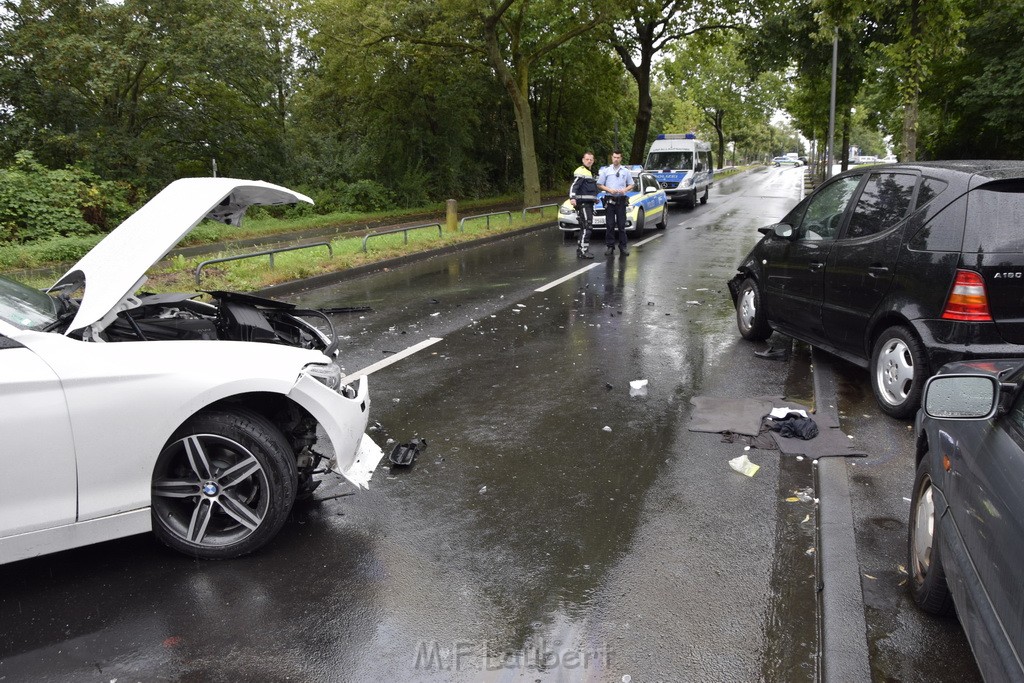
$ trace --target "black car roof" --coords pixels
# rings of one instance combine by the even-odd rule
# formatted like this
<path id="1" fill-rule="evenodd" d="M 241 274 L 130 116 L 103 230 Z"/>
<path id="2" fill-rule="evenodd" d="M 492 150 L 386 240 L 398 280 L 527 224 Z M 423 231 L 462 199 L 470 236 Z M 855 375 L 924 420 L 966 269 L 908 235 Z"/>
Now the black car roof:
<path id="1" fill-rule="evenodd" d="M 994 180 L 998 180 L 1014 178 L 1024 178 L 1024 160 L 941 160 L 937 161 L 911 162 L 885 165 L 886 168 L 902 168 L 926 170 L 935 170 L 975 175 Z"/>

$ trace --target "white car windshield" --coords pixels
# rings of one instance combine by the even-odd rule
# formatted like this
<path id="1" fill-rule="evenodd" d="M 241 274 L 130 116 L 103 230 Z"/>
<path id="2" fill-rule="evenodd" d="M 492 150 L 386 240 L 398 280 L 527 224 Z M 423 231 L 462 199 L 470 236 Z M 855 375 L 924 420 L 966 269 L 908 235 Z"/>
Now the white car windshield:
<path id="1" fill-rule="evenodd" d="M 41 329 L 57 320 L 57 303 L 53 298 L 46 294 L 0 276 L 0 319 L 10 324 L 23 329 Z"/>

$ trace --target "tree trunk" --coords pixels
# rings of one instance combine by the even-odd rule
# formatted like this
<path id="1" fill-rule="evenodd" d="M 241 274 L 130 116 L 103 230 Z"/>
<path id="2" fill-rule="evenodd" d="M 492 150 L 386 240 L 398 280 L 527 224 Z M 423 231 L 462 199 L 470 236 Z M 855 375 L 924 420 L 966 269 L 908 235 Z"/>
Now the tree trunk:
<path id="1" fill-rule="evenodd" d="M 916 162 L 916 156 L 917 130 L 918 108 L 918 99 L 916 95 L 907 101 L 904 108 L 904 112 L 902 132 L 902 143 L 903 151 L 898 161 L 905 162 Z"/>
<path id="2" fill-rule="evenodd" d="M 539 206 L 541 197 L 539 176 L 532 116 L 528 95 L 528 66 L 520 63 L 515 73 L 506 65 L 500 50 L 496 29 L 497 18 L 485 26 L 485 36 L 489 64 L 495 71 L 512 100 L 519 139 L 523 175 L 524 207 Z"/>
<path id="3" fill-rule="evenodd" d="M 632 147 L 629 159 L 631 164 L 644 164 L 643 156 L 649 132 L 653 108 L 653 103 L 650 91 L 650 64 L 642 62 L 638 73 L 635 77 L 638 88 L 638 103 Z"/>
<path id="4" fill-rule="evenodd" d="M 851 117 L 849 109 L 847 108 L 843 118 L 843 123 L 841 149 L 841 171 L 846 171 L 849 167 L 849 151 L 850 143 L 851 121 Z"/>
<path id="5" fill-rule="evenodd" d="M 723 123 L 725 111 L 720 110 L 716 110 L 716 120 L 715 127 L 718 138 L 718 163 L 717 167 L 720 169 L 724 167 L 725 140 Z"/>

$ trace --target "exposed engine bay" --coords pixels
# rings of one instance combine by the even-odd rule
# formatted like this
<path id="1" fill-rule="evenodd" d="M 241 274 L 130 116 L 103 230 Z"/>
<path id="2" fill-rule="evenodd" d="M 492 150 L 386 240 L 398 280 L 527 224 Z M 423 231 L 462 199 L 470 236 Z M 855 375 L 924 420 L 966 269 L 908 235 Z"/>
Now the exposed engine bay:
<path id="1" fill-rule="evenodd" d="M 332 322 L 322 311 L 298 309 L 295 305 L 250 295 L 224 291 L 207 291 L 213 302 L 197 301 L 201 293 L 140 294 L 136 299 L 139 305 L 118 314 L 115 320 L 104 329 L 101 337 L 103 341 L 211 340 L 224 340 L 273 343 L 322 351 L 333 358 L 337 346 Z M 66 311 L 52 330 L 62 331 L 59 326 L 72 318 L 76 306 L 74 300 L 63 299 Z M 304 318 L 320 318 L 331 332 L 326 334 Z"/>

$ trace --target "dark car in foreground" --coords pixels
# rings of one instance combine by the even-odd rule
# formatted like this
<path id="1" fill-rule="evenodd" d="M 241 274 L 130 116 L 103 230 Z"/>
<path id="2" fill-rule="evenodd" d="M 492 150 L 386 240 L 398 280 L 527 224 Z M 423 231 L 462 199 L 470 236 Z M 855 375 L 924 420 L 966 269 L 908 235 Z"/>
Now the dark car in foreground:
<path id="1" fill-rule="evenodd" d="M 946 615 L 956 611 L 984 678 L 990 681 L 1024 681 L 1024 594 L 1020 589 L 1024 571 L 1024 387 L 1024 361 L 995 360 L 949 364 L 926 384 L 922 409 L 917 418 L 917 466 L 912 495 L 908 539 L 908 567 L 910 591 L 916 603 L 927 612 Z"/>
<path id="2" fill-rule="evenodd" d="M 1024 161 L 951 161 L 867 166 L 836 175 L 803 200 L 777 224 L 758 229 L 765 235 L 738 267 L 738 273 L 729 283 L 741 335 L 748 340 L 764 340 L 774 329 L 869 369 L 873 392 L 882 410 L 893 417 L 909 418 L 919 406 L 923 386 L 933 369 L 952 361 L 974 358 L 1024 356 Z"/>

